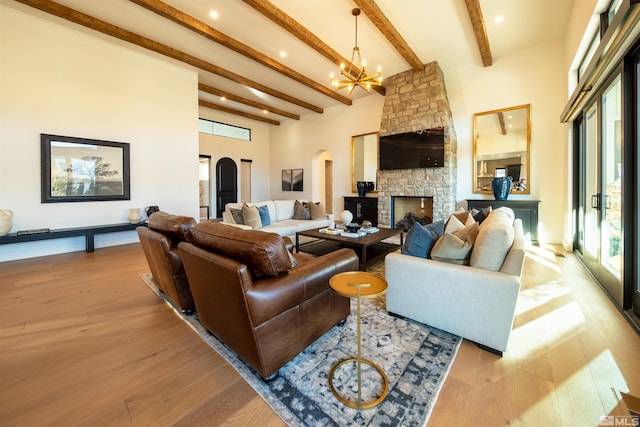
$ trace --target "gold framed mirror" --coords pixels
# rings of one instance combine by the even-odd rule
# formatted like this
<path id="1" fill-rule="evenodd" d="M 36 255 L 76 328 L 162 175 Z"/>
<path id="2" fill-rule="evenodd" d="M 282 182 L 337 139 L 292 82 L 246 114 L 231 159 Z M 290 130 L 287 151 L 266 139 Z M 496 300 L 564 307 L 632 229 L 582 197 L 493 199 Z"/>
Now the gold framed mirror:
<path id="1" fill-rule="evenodd" d="M 374 183 L 374 189 L 377 188 L 377 172 L 379 163 L 378 148 L 378 142 L 379 132 L 371 133 L 352 136 L 351 151 L 351 169 L 352 191 L 357 193 L 356 181 L 370 181 Z"/>
<path id="2" fill-rule="evenodd" d="M 473 155 L 473 193 L 492 193 L 491 184 L 492 179 L 497 176 L 510 176 L 512 180 L 511 194 L 530 194 L 530 149 L 531 133 L 530 104 L 521 105 L 473 114 L 473 123 L 474 148 Z"/>

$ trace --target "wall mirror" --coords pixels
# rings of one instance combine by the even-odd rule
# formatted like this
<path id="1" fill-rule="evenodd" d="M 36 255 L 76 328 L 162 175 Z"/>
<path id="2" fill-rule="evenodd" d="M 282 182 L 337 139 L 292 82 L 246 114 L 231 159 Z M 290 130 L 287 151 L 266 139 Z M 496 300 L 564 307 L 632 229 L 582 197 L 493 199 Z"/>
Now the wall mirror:
<path id="1" fill-rule="evenodd" d="M 530 112 L 530 104 L 526 104 L 474 114 L 473 130 L 474 140 L 473 173 L 473 193 L 492 193 L 491 184 L 492 179 L 497 176 L 507 176 L 512 178 L 511 193 L 530 194 L 530 137 L 531 133 Z"/>
<path id="2" fill-rule="evenodd" d="M 352 191 L 357 193 L 356 181 L 369 181 L 374 182 L 374 188 L 377 188 L 377 184 L 378 156 L 378 140 L 379 132 L 352 136 L 352 148 L 351 146 L 352 162 L 351 174 L 352 182 Z"/>

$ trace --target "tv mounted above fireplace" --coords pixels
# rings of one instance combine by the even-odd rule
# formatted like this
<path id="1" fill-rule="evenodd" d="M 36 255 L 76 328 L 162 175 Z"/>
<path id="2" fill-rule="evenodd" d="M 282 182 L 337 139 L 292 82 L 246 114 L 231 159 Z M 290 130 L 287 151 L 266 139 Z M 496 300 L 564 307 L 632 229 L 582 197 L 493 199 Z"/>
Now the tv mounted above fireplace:
<path id="1" fill-rule="evenodd" d="M 414 132 L 410 132 L 384 136 L 379 137 L 379 170 L 406 169 L 444 167 L 444 128 L 435 128 Z"/>

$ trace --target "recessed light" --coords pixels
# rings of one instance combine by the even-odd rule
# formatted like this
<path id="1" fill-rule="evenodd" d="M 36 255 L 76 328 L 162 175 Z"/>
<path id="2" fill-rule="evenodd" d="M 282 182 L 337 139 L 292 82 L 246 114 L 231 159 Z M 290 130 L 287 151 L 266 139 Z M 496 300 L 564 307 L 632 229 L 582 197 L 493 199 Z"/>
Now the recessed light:
<path id="1" fill-rule="evenodd" d="M 263 114 L 268 114 L 268 110 L 264 109 L 266 110 L 263 110 Z"/>
<path id="2" fill-rule="evenodd" d="M 218 19 L 219 15 L 217 11 L 211 11 L 210 13 L 210 17 L 214 19 Z"/>
<path id="3" fill-rule="evenodd" d="M 494 20 L 496 22 L 494 23 L 499 23 L 503 22 L 504 18 L 502 15 L 498 15 L 500 16 L 496 16 Z"/>
<path id="4" fill-rule="evenodd" d="M 287 52 L 283 50 L 281 51 L 280 52 L 280 57 L 285 58 L 287 56 Z"/>
<path id="5" fill-rule="evenodd" d="M 224 102 L 225 100 L 226 102 L 226 97 L 222 96 L 221 95 L 220 100 Z"/>

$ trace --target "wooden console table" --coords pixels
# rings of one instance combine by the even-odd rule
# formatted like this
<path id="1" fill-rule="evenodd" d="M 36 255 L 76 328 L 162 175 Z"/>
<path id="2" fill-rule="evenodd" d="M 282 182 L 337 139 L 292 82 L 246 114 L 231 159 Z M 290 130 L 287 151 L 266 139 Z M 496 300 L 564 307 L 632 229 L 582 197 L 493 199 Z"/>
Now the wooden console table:
<path id="1" fill-rule="evenodd" d="M 72 237 L 85 236 L 86 252 L 94 252 L 94 238 L 96 234 L 101 234 L 117 232 L 134 230 L 139 226 L 146 226 L 148 225 L 144 222 L 134 224 L 128 223 L 82 227 L 75 228 L 55 229 L 44 233 L 28 234 L 21 234 L 13 233 L 0 237 L 0 244 L 7 244 L 27 242 Z"/>
<path id="2" fill-rule="evenodd" d="M 538 224 L 539 200 L 506 200 L 502 201 L 498 200 L 471 200 L 467 199 L 468 209 L 482 209 L 490 206 L 494 209 L 500 207 L 509 207 L 514 211 L 515 217 L 521 219 L 525 236 L 528 236 L 534 245 L 539 245 L 538 234 Z"/>

